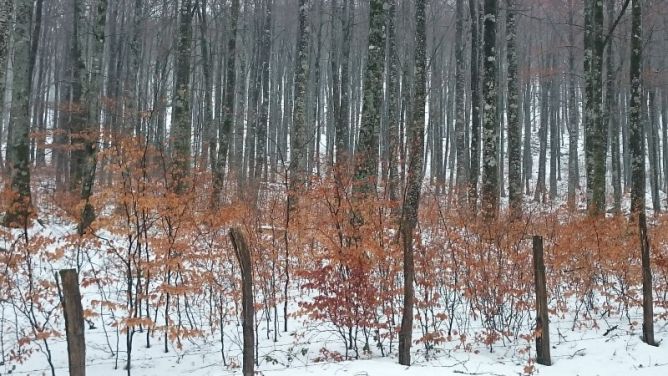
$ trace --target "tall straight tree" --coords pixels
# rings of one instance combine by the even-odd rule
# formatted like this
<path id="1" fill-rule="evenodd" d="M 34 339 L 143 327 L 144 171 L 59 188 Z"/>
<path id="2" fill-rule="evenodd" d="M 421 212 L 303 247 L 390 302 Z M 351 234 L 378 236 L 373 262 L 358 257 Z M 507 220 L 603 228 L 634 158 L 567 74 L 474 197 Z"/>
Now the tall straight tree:
<path id="1" fill-rule="evenodd" d="M 482 144 L 483 148 L 482 207 L 485 217 L 490 218 L 496 216 L 498 211 L 499 187 L 498 133 L 499 128 L 497 108 L 498 104 L 497 93 L 497 51 L 496 46 L 497 10 L 497 0 L 485 0 L 484 7 L 483 68 L 483 96 L 484 102 L 483 121 Z"/>
<path id="2" fill-rule="evenodd" d="M 6 71 L 9 48 L 9 34 L 12 18 L 13 0 L 0 0 L 0 139 L 2 139 L 2 131 L 4 115 L 4 102 Z M 2 153 L 0 153 L 0 164 L 2 164 Z"/>
<path id="3" fill-rule="evenodd" d="M 464 5 L 463 0 L 456 0 L 455 51 L 455 78 L 456 82 L 455 87 L 456 92 L 455 99 L 455 123 L 456 145 L 457 167 L 456 187 L 459 206 L 464 206 L 467 193 L 466 187 L 469 180 L 469 153 L 466 136 L 465 76 L 465 66 L 464 49 L 465 43 L 463 31 L 464 17 Z"/>
<path id="4" fill-rule="evenodd" d="M 576 190 L 579 186 L 579 171 L 578 150 L 579 128 L 579 113 L 576 92 L 577 91 L 575 73 L 576 68 L 575 59 L 575 34 L 574 15 L 575 13 L 574 0 L 569 0 L 569 29 L 568 40 L 570 45 L 568 55 L 569 77 L 568 112 L 569 116 L 568 121 L 569 149 L 567 202 L 570 209 L 575 207 Z"/>
<path id="5" fill-rule="evenodd" d="M 403 275 L 404 301 L 398 347 L 399 359 L 399 364 L 407 366 L 411 364 L 411 351 L 413 325 L 414 289 L 413 281 L 415 274 L 413 242 L 414 238 L 414 231 L 417 225 L 419 206 L 423 176 L 423 168 L 426 88 L 426 76 L 427 62 L 426 53 L 425 0 L 416 0 L 416 9 L 415 82 L 413 108 L 413 117 L 408 134 L 407 143 L 409 147 L 409 165 L 407 171 L 407 179 L 400 226 L 403 250 Z"/>
<path id="6" fill-rule="evenodd" d="M 388 58 L 387 87 L 389 143 L 388 162 L 389 177 L 388 181 L 389 197 L 391 201 L 395 201 L 398 196 L 398 189 L 400 185 L 397 159 L 399 152 L 400 137 L 399 132 L 399 124 L 400 120 L 399 113 L 400 106 L 399 101 L 399 87 L 400 69 L 399 54 L 397 50 L 396 11 L 397 5 L 396 0 L 388 0 L 389 4 L 388 23 Z"/>
<path id="7" fill-rule="evenodd" d="M 299 0 L 299 20 L 295 66 L 294 91 L 294 110 L 290 141 L 289 189 L 288 200 L 288 212 L 292 211 L 296 208 L 297 200 L 297 192 L 302 186 L 305 181 L 303 176 L 306 172 L 306 149 L 307 145 L 306 132 L 306 108 L 307 82 L 309 75 L 309 58 L 308 43 L 310 36 L 310 23 L 308 19 L 309 9 L 309 0 Z"/>
<path id="8" fill-rule="evenodd" d="M 30 110 L 31 80 L 32 64 L 34 60 L 31 55 L 31 25 L 33 10 L 33 0 L 17 0 L 15 9 L 14 50 L 12 96 L 13 108 L 10 115 L 10 120 L 12 131 L 8 144 L 8 158 L 10 173 L 10 187 L 13 194 L 12 200 L 4 219 L 5 224 L 25 226 L 33 211 L 30 182 Z"/>
<path id="9" fill-rule="evenodd" d="M 87 119 L 86 130 L 83 135 L 83 142 L 81 194 L 81 198 L 84 202 L 84 206 L 78 226 L 78 230 L 81 235 L 90 225 L 94 218 L 94 211 L 90 201 L 92 194 L 95 177 L 97 159 L 96 158 L 96 146 L 98 137 L 101 94 L 104 52 L 106 19 L 107 13 L 107 0 L 98 0 L 96 6 L 97 10 L 93 30 L 91 61 L 87 74 L 89 78 L 84 90 L 84 98 L 87 104 Z"/>
<path id="10" fill-rule="evenodd" d="M 351 41 L 353 24 L 354 4 L 351 0 L 343 0 L 344 2 L 342 13 L 342 38 L 341 57 L 340 61 L 341 69 L 340 82 L 341 90 L 340 111 L 336 120 L 336 160 L 340 169 L 347 169 L 348 165 L 349 143 L 350 115 L 350 73 L 349 75 Z"/>
<path id="11" fill-rule="evenodd" d="M 604 123 L 609 127 L 610 148 L 611 160 L 611 178 L 613 189 L 613 209 L 614 213 L 620 213 L 622 196 L 620 159 L 619 150 L 619 134 L 620 130 L 618 117 L 615 115 L 618 111 L 617 99 L 618 95 L 617 88 L 615 84 L 616 79 L 615 66 L 612 43 L 607 48 L 606 80 L 606 94 L 605 103 L 606 107 Z M 614 20 L 615 0 L 607 0 L 608 29 L 612 30 L 614 26 Z"/>
<path id="12" fill-rule="evenodd" d="M 508 70 L 508 99 L 507 106 L 508 128 L 508 168 L 509 200 L 511 210 L 515 215 L 521 213 L 522 203 L 522 190 L 521 171 L 522 157 L 521 153 L 522 143 L 522 125 L 520 121 L 520 92 L 518 78 L 518 62 L 516 40 L 516 17 L 514 8 L 516 4 L 516 0 L 507 0 L 506 22 L 507 24 L 506 30 Z"/>
<path id="13" fill-rule="evenodd" d="M 213 124 L 213 83 L 214 83 L 212 66 L 213 62 L 208 36 L 209 29 L 208 25 L 207 8 L 207 0 L 199 0 L 197 6 L 199 23 L 200 39 L 200 48 L 202 56 L 202 72 L 204 77 L 203 88 L 204 86 L 203 125 L 202 159 L 205 167 L 209 162 L 212 167 L 215 165 L 216 152 L 217 148 L 216 141 L 216 129 Z"/>
<path id="14" fill-rule="evenodd" d="M 236 74 L 236 49 L 237 27 L 239 12 L 239 0 L 232 0 L 230 12 L 230 31 L 227 48 L 227 56 L 225 78 L 225 89 L 221 115 L 222 118 L 218 122 L 219 143 L 218 152 L 213 171 L 213 190 L 212 205 L 216 208 L 219 204 L 225 175 L 224 175 L 230 142 L 232 138 L 232 134 L 234 115 L 235 84 Z"/>
<path id="15" fill-rule="evenodd" d="M 605 156 L 606 152 L 605 141 L 607 134 L 602 115 L 602 69 L 604 44 L 603 33 L 603 0 L 587 0 L 585 7 L 585 34 L 584 38 L 585 52 L 584 66 L 587 97 L 584 106 L 584 118 L 586 150 L 587 184 L 587 202 L 588 210 L 593 216 L 605 212 Z"/>
<path id="16" fill-rule="evenodd" d="M 632 0 L 632 17 L 630 71 L 631 93 L 631 101 L 629 109 L 629 139 L 630 144 L 632 185 L 631 190 L 631 212 L 632 220 L 637 221 L 639 228 L 642 270 L 643 310 L 643 340 L 648 344 L 653 346 L 657 345 L 654 339 L 652 279 L 650 256 L 650 252 L 645 211 L 646 207 L 645 191 L 646 187 L 644 137 L 644 128 L 642 122 L 642 115 L 644 110 L 642 80 L 643 33 L 642 24 L 642 0 Z"/>
<path id="17" fill-rule="evenodd" d="M 472 107 L 471 114 L 470 161 L 469 190 L 469 205 L 476 210 L 477 207 L 478 191 L 478 181 L 480 174 L 480 134 L 482 103 L 482 98 L 480 88 L 480 65 L 479 8 L 479 0 L 469 0 L 469 11 L 471 19 L 471 56 L 470 61 L 471 107 Z"/>
<path id="18" fill-rule="evenodd" d="M 255 179 L 267 178 L 267 163 L 266 159 L 267 141 L 267 131 L 269 112 L 270 63 L 270 59 L 272 28 L 272 14 L 273 0 L 266 0 L 264 4 L 264 12 L 263 29 L 261 39 L 261 50 L 260 55 L 262 92 L 260 99 L 260 112 L 257 129 L 257 146 L 255 174 Z"/>
<path id="19" fill-rule="evenodd" d="M 378 153 L 379 135 L 383 98 L 383 76 L 385 57 L 385 32 L 386 34 L 385 0 L 370 0 L 370 7 L 368 47 L 368 54 L 363 86 L 364 93 L 363 98 L 362 121 L 355 153 L 356 157 L 356 169 L 355 173 L 356 185 L 355 189 L 365 193 L 374 192 L 378 171 Z"/>
<path id="20" fill-rule="evenodd" d="M 172 137 L 172 170 L 175 192 L 180 193 L 185 189 L 185 179 L 189 173 L 191 154 L 191 133 L 192 123 L 191 119 L 190 86 L 190 63 L 192 44 L 192 27 L 193 7 L 192 0 L 181 0 L 179 10 L 179 16 L 177 44 L 175 67 L 175 88 L 173 102 Z"/>

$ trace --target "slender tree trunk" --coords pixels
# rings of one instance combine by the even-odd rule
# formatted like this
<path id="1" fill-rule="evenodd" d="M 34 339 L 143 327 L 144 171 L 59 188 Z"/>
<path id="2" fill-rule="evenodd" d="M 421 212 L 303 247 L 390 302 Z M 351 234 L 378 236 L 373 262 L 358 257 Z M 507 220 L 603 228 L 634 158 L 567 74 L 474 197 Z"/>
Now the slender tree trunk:
<path id="1" fill-rule="evenodd" d="M 498 149 L 498 135 L 499 127 L 497 107 L 498 103 L 497 92 L 497 50 L 496 45 L 497 11 L 497 0 L 484 0 L 484 7 L 483 71 L 483 87 L 484 109 L 482 141 L 483 147 L 482 209 L 486 218 L 495 218 L 498 212 L 499 190 L 499 170 Z"/>
<path id="2" fill-rule="evenodd" d="M 2 140 L 2 136 L 4 123 L 4 110 L 5 88 L 7 61 L 9 52 L 10 33 L 12 22 L 13 0 L 0 0 L 0 140 Z M 0 166 L 3 165 L 2 153 L 0 151 Z"/>
<path id="3" fill-rule="evenodd" d="M 251 251 L 243 234 L 238 228 L 232 228 L 229 233 L 240 267 L 242 282 L 242 316 L 243 338 L 243 359 L 242 370 L 243 376 L 252 376 L 255 374 L 254 367 L 255 364 L 254 359 L 255 335 L 254 327 L 255 314 L 253 288 L 253 275 Z"/>
<path id="4" fill-rule="evenodd" d="M 516 42 L 516 21 L 515 10 L 516 2 L 513 0 L 507 0 L 507 6 L 506 21 L 507 25 L 506 30 L 508 70 L 508 104 L 507 108 L 508 124 L 508 175 L 510 208 L 514 215 L 520 215 L 522 208 L 522 182 L 521 177 L 522 153 L 522 125 L 520 121 L 520 85 L 518 79 L 518 62 Z"/>
<path id="5" fill-rule="evenodd" d="M 414 255 L 413 245 L 414 239 L 414 233 L 417 223 L 422 180 L 424 145 L 426 86 L 426 39 L 425 14 L 426 0 L 416 0 L 416 9 L 415 90 L 412 123 L 408 133 L 409 157 L 409 163 L 406 187 L 404 198 L 401 226 L 401 234 L 403 249 L 404 302 L 401 326 L 399 334 L 399 364 L 407 366 L 411 364 L 411 353 L 413 322 L 414 292 L 413 280 L 415 276 Z"/>
<path id="6" fill-rule="evenodd" d="M 347 159 L 350 151 L 349 147 L 350 114 L 350 77 L 349 73 L 350 59 L 350 49 L 353 23 L 354 5 L 350 0 L 342 0 L 345 2 L 342 14 L 342 18 L 343 36 L 341 52 L 341 80 L 340 78 L 341 92 L 340 111 L 336 123 L 336 158 L 339 168 L 347 172 L 348 163 Z"/>
<path id="7" fill-rule="evenodd" d="M 398 198 L 398 191 L 401 184 L 399 177 L 397 164 L 401 162 L 397 160 L 399 152 L 399 145 L 400 141 L 399 126 L 400 118 L 399 114 L 400 106 L 399 101 L 400 95 L 399 90 L 400 68 L 399 55 L 397 50 L 396 31 L 396 0 L 389 0 L 388 27 L 388 55 L 389 62 L 388 67 L 387 90 L 388 112 L 388 129 L 389 135 L 388 140 L 389 144 L 388 161 L 389 178 L 388 180 L 389 198 L 394 203 Z"/>
<path id="8" fill-rule="evenodd" d="M 273 0 L 266 0 L 264 12 L 264 29 L 262 35 L 260 62 L 262 70 L 262 75 L 261 79 L 262 85 L 262 91 L 260 101 L 260 113 L 257 130 L 257 151 L 255 173 L 255 178 L 259 180 L 267 177 L 267 163 L 266 159 L 267 141 L 267 133 L 270 99 L 269 95 L 270 81 L 270 65 L 272 14 Z"/>
<path id="9" fill-rule="evenodd" d="M 83 142 L 84 150 L 82 170 L 81 195 L 84 206 L 78 228 L 79 233 L 83 234 L 93 221 L 95 216 L 94 210 L 90 200 L 92 195 L 95 177 L 97 160 L 97 145 L 99 130 L 99 121 L 101 106 L 101 97 L 103 73 L 103 66 L 106 22 L 107 14 L 107 0 L 97 0 L 97 10 L 93 32 L 93 40 L 91 64 L 89 71 L 89 81 L 85 88 L 84 97 L 87 102 L 87 128 L 83 135 Z"/>
<path id="10" fill-rule="evenodd" d="M 609 126 L 610 142 L 611 166 L 611 179 L 613 190 L 613 212 L 618 215 L 621 211 L 621 203 L 622 197 L 621 176 L 620 163 L 619 134 L 620 130 L 618 116 L 617 118 L 618 108 L 617 104 L 618 98 L 617 89 L 615 85 L 616 76 L 612 42 L 611 41 L 607 51 L 606 99 L 605 124 Z M 608 30 L 612 29 L 614 21 L 615 0 L 607 0 Z"/>
<path id="11" fill-rule="evenodd" d="M 309 66 L 309 59 L 308 42 L 311 34 L 310 23 L 308 19 L 310 0 L 299 0 L 299 23 L 295 64 L 294 95 L 294 103 L 293 122 L 290 137 L 290 157 L 289 174 L 288 211 L 292 212 L 296 209 L 299 191 L 302 189 L 305 182 L 306 166 L 306 150 L 308 141 L 306 138 L 306 94 Z"/>
<path id="12" fill-rule="evenodd" d="M 523 102 L 524 122 L 524 131 L 523 154 L 523 165 L 522 167 L 523 179 L 525 186 L 525 194 L 530 194 L 530 184 L 532 173 L 533 156 L 532 152 L 531 143 L 532 134 L 531 129 L 532 120 L 531 115 L 531 103 L 532 105 L 531 94 L 532 88 L 531 79 L 529 79 L 525 85 Z"/>
<path id="13" fill-rule="evenodd" d="M 603 103 L 602 96 L 603 30 L 603 1 L 595 0 L 588 0 L 585 10 L 585 71 L 587 98 L 584 108 L 585 131 L 587 175 L 587 199 L 588 211 L 593 215 L 602 214 L 605 210 L 605 172 L 606 168 L 605 161 L 605 140 L 607 136 L 606 127 L 603 123 L 602 110 Z"/>
<path id="14" fill-rule="evenodd" d="M 191 156 L 191 139 L 192 125 L 190 96 L 190 63 L 192 44 L 192 13 L 193 7 L 192 0 L 181 0 L 179 11 L 179 20 L 175 72 L 175 88 L 173 102 L 172 141 L 172 170 L 174 188 L 177 193 L 183 192 L 187 186 L 185 180 L 189 173 Z"/>
<path id="15" fill-rule="evenodd" d="M 482 105 L 482 98 L 480 88 L 480 64 L 479 11 L 479 0 L 469 0 L 469 9 L 471 20 L 471 47 L 470 74 L 472 111 L 471 115 L 470 160 L 469 193 L 469 203 L 470 207 L 477 211 L 478 188 L 478 181 L 480 174 L 480 133 Z"/>
<path id="16" fill-rule="evenodd" d="M 659 212 L 661 208 L 659 194 L 659 182 L 660 166 L 658 146 L 659 139 L 658 134 L 658 124 L 656 104 L 656 90 L 653 88 L 648 91 L 648 104 L 645 123 L 647 138 L 647 145 L 649 164 L 648 174 L 649 172 L 650 189 L 652 201 L 652 207 L 655 213 Z"/>
<path id="17" fill-rule="evenodd" d="M 465 104 L 465 67 L 464 48 L 465 44 L 463 32 L 464 14 L 464 7 L 463 0 L 456 0 L 456 6 L 455 47 L 455 75 L 456 85 L 455 108 L 456 113 L 455 120 L 455 124 L 457 160 L 456 188 L 459 206 L 464 207 L 467 194 L 466 188 L 469 181 L 469 149 L 466 143 Z"/>
<path id="18" fill-rule="evenodd" d="M 569 153 L 568 186 L 567 199 L 568 205 L 571 209 L 575 209 L 576 199 L 576 190 L 579 186 L 579 167 L 578 150 L 579 128 L 579 113 L 576 93 L 575 60 L 575 42 L 574 7 L 573 0 L 569 0 L 569 43 L 570 45 L 568 58 L 569 70 L 569 88 L 568 103 L 569 107 L 568 111 L 569 115 L 568 127 L 569 139 Z"/>
<path id="19" fill-rule="evenodd" d="M 631 216 L 633 221 L 637 221 L 639 233 L 642 266 L 643 298 L 643 340 L 648 344 L 653 346 L 657 345 L 654 339 L 652 279 L 649 245 L 646 220 L 645 206 L 645 164 L 644 135 L 642 121 L 643 106 L 642 71 L 643 41 L 642 18 L 642 0 L 632 0 L 632 19 L 630 68 L 631 98 L 629 112 L 629 141 L 631 160 L 632 185 L 631 190 Z"/>
<path id="20" fill-rule="evenodd" d="M 236 73 L 236 49 L 237 25 L 239 14 L 239 0 L 232 0 L 230 14 L 230 33 L 227 48 L 227 55 L 224 99 L 221 113 L 222 118 L 219 124 L 219 142 L 218 153 L 214 170 L 213 184 L 212 205 L 215 209 L 220 204 L 220 197 L 224 183 L 226 163 L 228 159 L 228 151 L 232 137 L 232 133 L 234 114 L 235 85 Z"/>
<path id="21" fill-rule="evenodd" d="M 207 4 L 208 0 L 202 0 L 198 5 L 198 11 L 200 31 L 200 47 L 202 55 L 202 72 L 204 77 L 203 88 L 204 86 L 203 133 L 202 150 L 203 168 L 209 164 L 213 167 L 215 164 L 217 145 L 216 129 L 213 122 L 213 71 L 212 67 L 213 61 L 208 39 L 208 29 Z"/>

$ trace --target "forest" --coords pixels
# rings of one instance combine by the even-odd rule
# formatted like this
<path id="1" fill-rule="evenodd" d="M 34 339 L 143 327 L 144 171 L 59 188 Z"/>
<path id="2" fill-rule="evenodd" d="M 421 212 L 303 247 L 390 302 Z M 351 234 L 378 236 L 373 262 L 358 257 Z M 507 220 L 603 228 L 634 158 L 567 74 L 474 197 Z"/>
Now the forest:
<path id="1" fill-rule="evenodd" d="M 0 375 L 268 375 L 659 375 L 668 368 L 668 194 L 668 0 L 0 0 Z"/>

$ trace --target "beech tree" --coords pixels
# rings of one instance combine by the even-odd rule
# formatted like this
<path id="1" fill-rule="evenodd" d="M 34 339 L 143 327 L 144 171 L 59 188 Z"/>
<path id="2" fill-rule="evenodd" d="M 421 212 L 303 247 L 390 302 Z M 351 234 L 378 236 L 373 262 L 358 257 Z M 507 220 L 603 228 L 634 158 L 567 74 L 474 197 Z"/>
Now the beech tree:
<path id="1" fill-rule="evenodd" d="M 12 132 L 8 144 L 7 161 L 9 165 L 12 196 L 11 203 L 5 215 L 4 223 L 16 225 L 25 226 L 33 211 L 30 182 L 30 118 L 31 77 L 34 64 L 34 58 L 31 45 L 31 23 L 33 11 L 33 0 L 17 0 L 15 7 L 16 18 L 13 37 L 14 41 L 14 67 L 12 89 L 12 107 L 10 121 Z"/>
<path id="2" fill-rule="evenodd" d="M 385 0 L 371 0 L 370 5 L 368 47 L 368 53 L 363 86 L 364 90 L 363 99 L 362 120 L 355 152 L 356 158 L 356 189 L 364 193 L 371 193 L 375 189 L 378 172 L 378 158 L 379 136 L 381 116 L 381 110 L 383 102 L 383 74 L 384 70 L 386 35 Z"/>
<path id="3" fill-rule="evenodd" d="M 498 211 L 499 187 L 498 133 L 499 129 L 497 105 L 498 107 L 497 90 L 497 49 L 496 44 L 497 12 L 497 0 L 484 0 L 484 21 L 483 52 L 483 76 L 482 91 L 484 100 L 482 142 L 483 148 L 482 171 L 482 208 L 486 217 L 495 217 Z"/>
<path id="4" fill-rule="evenodd" d="M 643 102 L 642 65 L 643 47 L 642 10 L 642 0 L 632 0 L 631 12 L 632 16 L 630 70 L 631 94 L 629 109 L 629 129 L 632 183 L 631 192 L 631 210 L 632 220 L 637 222 L 641 255 L 642 271 L 643 321 L 642 327 L 643 341 L 652 346 L 657 346 L 654 338 L 652 276 L 650 260 L 650 246 L 647 231 L 645 190 L 646 184 L 645 163 L 646 155 L 644 145 L 644 128 L 642 124 Z"/>
<path id="5" fill-rule="evenodd" d="M 518 60 L 516 44 L 516 30 L 515 8 L 516 2 L 512 0 L 508 0 L 506 14 L 506 30 L 508 70 L 508 101 L 507 105 L 508 127 L 508 173 L 509 197 L 511 209 L 517 213 L 521 211 L 522 199 L 521 164 L 522 126 L 520 122 L 520 94 L 517 70 L 518 70 Z"/>
<path id="6" fill-rule="evenodd" d="M 173 171 L 174 185 L 176 192 L 182 192 L 185 188 L 185 179 L 189 173 L 191 156 L 192 119 L 190 97 L 190 77 L 192 42 L 192 31 L 193 5 L 192 0 L 181 0 L 179 7 L 179 19 L 175 73 L 175 86 L 173 102 L 173 126 L 171 138 L 173 150 L 172 154 L 173 162 Z"/>
<path id="7" fill-rule="evenodd" d="M 426 0 L 417 0 L 415 11 L 416 34 L 415 71 L 415 89 L 413 105 L 413 118 L 409 130 L 407 143 L 409 147 L 408 173 L 403 204 L 402 219 L 400 224 L 403 253 L 403 281 L 404 297 L 401 326 L 399 336 L 399 365 L 411 365 L 411 353 L 413 322 L 413 311 L 415 296 L 413 281 L 415 276 L 414 253 L 414 231 L 417 225 L 423 175 L 423 163 L 426 95 L 426 73 L 427 67 L 425 14 Z"/>

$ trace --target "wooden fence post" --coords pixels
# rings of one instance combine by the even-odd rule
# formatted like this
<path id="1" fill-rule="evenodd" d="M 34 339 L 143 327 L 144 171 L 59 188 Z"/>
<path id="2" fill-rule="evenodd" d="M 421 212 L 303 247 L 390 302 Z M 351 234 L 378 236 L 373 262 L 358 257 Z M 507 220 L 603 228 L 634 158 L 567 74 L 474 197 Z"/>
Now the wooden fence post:
<path id="1" fill-rule="evenodd" d="M 550 353 L 549 324 L 549 319 L 547 303 L 547 295 L 545 269 L 543 253 L 543 238 L 540 236 L 533 236 L 533 261 L 535 281 L 536 297 L 536 343 L 537 363 L 548 366 L 552 364 Z"/>
<path id="2" fill-rule="evenodd" d="M 230 228 L 229 235 L 234 247 L 237 259 L 240 265 L 242 281 L 242 307 L 243 351 L 243 359 L 242 372 L 244 376 L 254 376 L 254 348 L 255 344 L 254 321 L 255 312 L 254 311 L 253 286 L 253 277 L 250 250 L 243 234 L 239 228 Z"/>
<path id="3" fill-rule="evenodd" d="M 59 270 L 61 282 L 62 280 L 62 294 L 61 301 L 64 313 L 69 365 L 69 376 L 85 376 L 85 347 L 84 320 L 77 271 L 73 269 Z"/>

